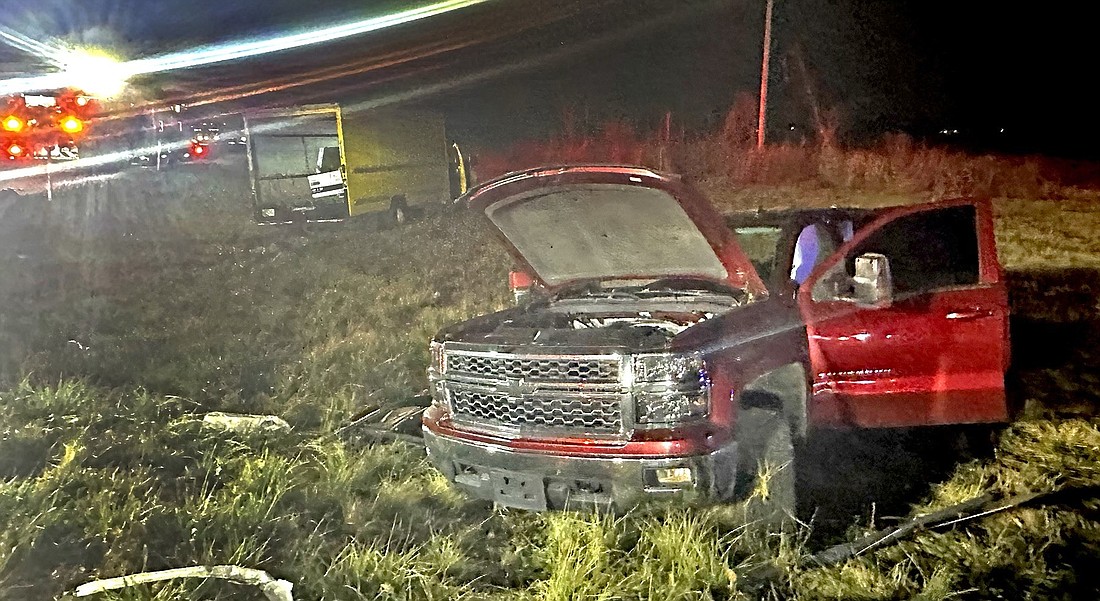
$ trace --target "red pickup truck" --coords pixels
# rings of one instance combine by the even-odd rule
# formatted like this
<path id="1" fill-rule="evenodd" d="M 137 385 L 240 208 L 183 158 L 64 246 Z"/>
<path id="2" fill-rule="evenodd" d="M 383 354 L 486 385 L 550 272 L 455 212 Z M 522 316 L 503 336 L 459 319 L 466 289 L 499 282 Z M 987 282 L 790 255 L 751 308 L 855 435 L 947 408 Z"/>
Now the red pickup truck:
<path id="1" fill-rule="evenodd" d="M 1009 361 L 1007 294 L 995 247 L 990 202 L 964 199 L 882 210 L 815 209 L 722 216 L 691 187 L 677 178 L 642 168 L 592 165 L 544 168 L 509 174 L 472 190 L 463 201 L 485 215 L 538 292 L 514 307 L 446 328 L 432 340 L 429 375 L 433 399 L 422 420 L 430 460 L 453 484 L 475 496 L 508 506 L 533 510 L 595 505 L 626 508 L 648 498 L 696 495 L 723 501 L 743 497 L 754 487 L 761 464 L 775 466 L 768 486 L 793 504 L 795 442 L 813 428 L 865 428 L 1002 422 L 1009 418 L 1003 379 Z"/>

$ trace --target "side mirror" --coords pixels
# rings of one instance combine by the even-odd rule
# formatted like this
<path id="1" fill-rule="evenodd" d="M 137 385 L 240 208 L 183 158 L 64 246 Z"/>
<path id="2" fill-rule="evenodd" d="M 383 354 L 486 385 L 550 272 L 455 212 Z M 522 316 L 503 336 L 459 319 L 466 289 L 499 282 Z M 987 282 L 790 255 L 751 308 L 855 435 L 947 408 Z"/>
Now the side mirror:
<path id="1" fill-rule="evenodd" d="M 534 280 L 530 274 L 522 271 L 513 270 L 509 272 L 509 286 L 513 294 L 514 298 L 516 304 L 520 304 L 529 297 L 534 286 Z"/>
<path id="2" fill-rule="evenodd" d="M 852 281 L 853 287 L 852 300 L 859 305 L 876 306 L 889 306 L 893 299 L 893 282 L 888 258 L 884 255 L 877 253 L 865 253 L 855 258 L 855 274 Z"/>

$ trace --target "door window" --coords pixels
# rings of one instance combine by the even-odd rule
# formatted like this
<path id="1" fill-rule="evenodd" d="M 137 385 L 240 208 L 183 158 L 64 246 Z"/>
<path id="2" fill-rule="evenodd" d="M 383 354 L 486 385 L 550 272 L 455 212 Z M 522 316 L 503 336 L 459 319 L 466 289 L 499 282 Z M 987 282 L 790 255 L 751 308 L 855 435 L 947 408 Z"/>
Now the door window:
<path id="1" fill-rule="evenodd" d="M 853 275 L 855 257 L 867 253 L 880 253 L 889 259 L 895 293 L 899 295 L 912 295 L 951 287 L 973 285 L 979 282 L 979 255 L 975 208 L 967 205 L 915 213 L 902 217 L 884 226 L 857 246 L 845 261 L 848 274 Z"/>

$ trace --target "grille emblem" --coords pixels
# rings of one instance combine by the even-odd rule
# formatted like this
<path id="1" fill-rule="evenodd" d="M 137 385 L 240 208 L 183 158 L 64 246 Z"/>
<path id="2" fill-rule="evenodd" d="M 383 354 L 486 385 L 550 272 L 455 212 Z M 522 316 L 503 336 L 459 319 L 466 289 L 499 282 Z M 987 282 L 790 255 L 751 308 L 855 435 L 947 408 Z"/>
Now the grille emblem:
<path id="1" fill-rule="evenodd" d="M 519 398 L 537 392 L 538 386 L 534 383 L 528 382 L 523 379 L 508 379 L 497 384 L 494 389 L 496 393 L 505 395 L 511 398 Z"/>

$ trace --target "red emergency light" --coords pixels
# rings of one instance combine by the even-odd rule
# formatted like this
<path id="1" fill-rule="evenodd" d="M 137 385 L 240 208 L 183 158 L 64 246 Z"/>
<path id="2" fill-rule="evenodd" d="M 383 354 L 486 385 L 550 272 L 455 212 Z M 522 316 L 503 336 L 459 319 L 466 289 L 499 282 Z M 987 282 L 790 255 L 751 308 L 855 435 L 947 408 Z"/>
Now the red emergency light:
<path id="1" fill-rule="evenodd" d="M 71 134 L 81 132 L 84 128 L 84 124 L 82 120 L 74 116 L 69 115 L 62 118 L 59 123 L 62 130 Z"/>
<path id="2" fill-rule="evenodd" d="M 10 157 L 17 157 L 22 156 L 24 150 L 18 143 L 13 143 L 7 147 L 7 151 Z"/>
<path id="3" fill-rule="evenodd" d="M 3 127 L 6 131 L 18 133 L 24 128 L 25 125 L 24 120 L 15 115 L 9 115 L 3 119 Z"/>

